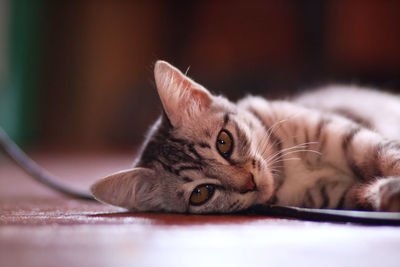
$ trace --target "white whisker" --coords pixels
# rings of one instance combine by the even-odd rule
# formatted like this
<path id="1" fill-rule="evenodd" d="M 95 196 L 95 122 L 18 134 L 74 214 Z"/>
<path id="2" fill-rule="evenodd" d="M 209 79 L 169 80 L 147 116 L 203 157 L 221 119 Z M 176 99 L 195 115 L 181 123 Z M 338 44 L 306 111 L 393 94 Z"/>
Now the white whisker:
<path id="1" fill-rule="evenodd" d="M 288 148 L 282 149 L 279 151 L 278 151 L 265 160 L 267 161 L 267 162 L 274 159 L 279 156 L 283 157 L 288 154 L 286 153 L 281 153 L 284 152 L 292 152 L 289 154 L 297 152 L 312 152 L 317 154 L 322 155 L 322 153 L 318 151 L 309 149 L 303 149 L 308 145 L 318 143 L 316 142 L 307 142 L 305 143 L 299 144 Z M 302 148 L 301 149 L 293 151 L 292 150 L 296 149 L 300 148 Z"/>
<path id="2" fill-rule="evenodd" d="M 280 159 L 270 162 L 269 163 L 270 166 L 275 166 L 273 167 L 277 166 L 274 164 L 281 162 L 296 160 L 301 160 L 301 159 L 297 157 L 292 157 L 294 158 Z M 281 167 L 283 167 L 282 165 Z"/>
<path id="3" fill-rule="evenodd" d="M 191 66 L 189 65 L 185 72 L 185 75 L 186 77 L 189 71 Z"/>

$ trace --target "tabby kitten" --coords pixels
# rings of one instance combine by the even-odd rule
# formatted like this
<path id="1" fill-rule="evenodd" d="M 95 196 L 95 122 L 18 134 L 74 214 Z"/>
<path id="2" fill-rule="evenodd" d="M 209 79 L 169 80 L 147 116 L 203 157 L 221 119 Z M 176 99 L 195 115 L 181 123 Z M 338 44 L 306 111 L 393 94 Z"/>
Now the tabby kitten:
<path id="1" fill-rule="evenodd" d="M 273 204 L 317 208 L 378 210 L 387 211 L 400 211 L 400 143 L 396 141 L 400 136 L 400 99 L 394 96 L 370 90 L 341 87 L 331 87 L 301 96 L 291 102 L 283 101 L 269 101 L 259 97 L 248 96 L 235 104 L 220 96 L 215 96 L 165 61 L 158 61 L 155 65 L 155 79 L 164 112 L 152 127 L 136 160 L 133 168 L 113 174 L 95 183 L 91 189 L 95 198 L 103 202 L 137 211 L 187 212 L 191 213 L 230 212 L 242 210 L 256 204 Z"/>

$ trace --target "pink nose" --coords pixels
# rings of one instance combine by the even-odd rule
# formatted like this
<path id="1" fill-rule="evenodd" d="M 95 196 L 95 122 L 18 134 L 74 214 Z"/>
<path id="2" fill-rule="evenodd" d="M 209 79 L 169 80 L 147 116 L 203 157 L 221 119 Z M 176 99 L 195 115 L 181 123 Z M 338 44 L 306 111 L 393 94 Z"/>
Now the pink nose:
<path id="1" fill-rule="evenodd" d="M 254 175 L 253 177 L 252 173 L 248 180 L 246 185 L 241 189 L 240 193 L 245 193 L 257 190 L 257 189 L 254 179 Z"/>

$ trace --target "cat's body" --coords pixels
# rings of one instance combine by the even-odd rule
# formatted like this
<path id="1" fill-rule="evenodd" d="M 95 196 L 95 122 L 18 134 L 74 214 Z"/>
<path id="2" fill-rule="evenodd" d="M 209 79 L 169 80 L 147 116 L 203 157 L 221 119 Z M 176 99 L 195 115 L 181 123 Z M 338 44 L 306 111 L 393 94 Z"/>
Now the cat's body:
<path id="1" fill-rule="evenodd" d="M 220 96 L 213 96 L 203 87 L 190 79 L 166 62 L 158 61 L 155 67 L 155 75 L 158 92 L 165 111 L 151 129 L 131 169 L 111 175 L 95 183 L 92 187 L 92 194 L 100 201 L 138 211 L 156 211 L 202 213 L 213 212 L 235 212 L 256 204 L 267 205 L 272 204 L 316 208 L 381 210 L 386 211 L 400 211 L 400 97 L 374 90 L 345 86 L 329 86 L 303 94 L 289 101 L 269 101 L 263 98 L 248 96 L 235 104 Z M 17 147 L 0 128 L 0 147 L 25 170 L 38 181 L 62 193 L 83 199 L 94 199 L 89 195 L 72 190 L 55 182 L 54 177 L 38 166 Z"/>
<path id="2" fill-rule="evenodd" d="M 205 88 L 191 80 L 166 62 L 158 61 L 155 68 L 155 75 L 158 92 L 165 112 L 151 129 L 132 169 L 115 174 L 98 181 L 92 188 L 93 195 L 101 201 L 134 210 L 201 213 L 210 212 L 232 212 L 244 209 L 256 204 L 273 204 L 317 208 L 354 209 L 400 211 L 400 144 L 396 140 L 400 139 L 400 98 L 376 91 L 339 86 L 332 86 L 302 95 L 290 101 L 269 101 L 259 97 L 248 97 L 235 104 L 220 96 L 213 96 Z"/>
<path id="3" fill-rule="evenodd" d="M 243 106 L 258 118 L 269 129 L 269 125 L 280 124 L 276 127 L 272 127 L 271 131 L 278 143 L 282 162 L 278 181 L 275 185 L 275 193 L 269 203 L 273 204 L 317 208 L 352 209 L 378 209 L 379 203 L 369 203 L 359 196 L 359 189 L 363 190 L 361 184 L 371 182 L 375 176 L 382 176 L 378 160 L 381 156 L 378 150 L 388 142 L 368 128 L 375 129 L 373 122 L 367 114 L 352 113 L 356 101 L 331 102 L 332 94 L 339 97 L 341 93 L 356 97 L 361 101 L 371 102 L 371 91 L 351 88 L 330 87 L 332 88 L 322 88 L 307 95 L 303 95 L 289 102 L 285 101 L 268 101 L 258 98 L 250 97 L 238 103 L 239 106 Z M 377 102 L 383 99 L 384 94 L 377 94 L 378 98 L 373 100 Z M 324 100 L 333 105 L 325 106 Z M 391 135 L 382 131 L 382 135 Z M 400 104 L 400 99 L 395 100 Z"/>

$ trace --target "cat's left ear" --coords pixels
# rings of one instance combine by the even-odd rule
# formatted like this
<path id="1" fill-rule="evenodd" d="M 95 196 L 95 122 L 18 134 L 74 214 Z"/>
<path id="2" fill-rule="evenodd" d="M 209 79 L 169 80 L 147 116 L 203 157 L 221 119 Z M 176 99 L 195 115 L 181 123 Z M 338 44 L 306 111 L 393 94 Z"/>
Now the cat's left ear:
<path id="1" fill-rule="evenodd" d="M 109 204 L 133 210 L 142 211 L 154 211 L 159 209 L 161 199 L 159 191 L 159 181 L 153 170 L 146 168 L 135 168 L 127 170 L 121 171 L 110 175 L 98 181 L 91 186 L 91 191 L 95 198 L 100 201 Z"/>
<path id="2" fill-rule="evenodd" d="M 193 119 L 204 110 L 208 109 L 212 101 L 212 95 L 202 86 L 192 80 L 167 62 L 160 60 L 156 62 L 154 71 L 157 88 L 160 98 L 167 116 L 173 126 L 178 127 L 182 125 L 187 120 Z"/>

